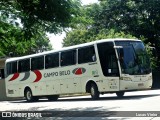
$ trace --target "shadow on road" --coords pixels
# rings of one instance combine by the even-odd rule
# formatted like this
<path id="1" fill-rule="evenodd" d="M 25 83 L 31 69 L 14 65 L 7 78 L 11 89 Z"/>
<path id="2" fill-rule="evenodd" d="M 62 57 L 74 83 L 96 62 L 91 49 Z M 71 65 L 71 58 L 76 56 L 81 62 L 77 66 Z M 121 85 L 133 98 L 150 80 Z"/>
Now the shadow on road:
<path id="1" fill-rule="evenodd" d="M 83 96 L 83 98 L 75 97 L 68 97 L 60 98 L 56 101 L 48 101 L 48 99 L 41 99 L 38 101 L 35 102 L 56 102 L 71 101 L 69 102 L 78 101 L 97 101 L 112 100 L 134 100 L 147 98 L 152 97 L 159 96 L 160 94 L 152 94 L 148 95 L 130 95 L 124 96 L 121 98 L 116 97 L 118 96 L 109 97 L 111 96 L 105 97 L 101 96 L 103 97 L 101 97 L 97 100 L 92 100 L 90 96 L 89 95 L 89 99 L 88 96 Z M 10 101 L 10 103 L 27 103 L 27 101 L 25 100 L 22 100 L 18 101 Z"/>
<path id="2" fill-rule="evenodd" d="M 87 108 L 80 107 L 72 109 L 68 109 L 66 110 L 62 108 L 55 108 L 46 110 L 38 111 L 43 107 L 33 107 L 28 110 L 31 112 L 39 112 L 42 114 L 42 118 L 37 118 L 35 117 L 31 118 L 25 117 L 27 118 L 12 118 L 12 120 L 29 120 L 27 119 L 36 120 L 128 120 L 130 116 L 128 115 L 131 114 L 133 115 L 133 111 L 111 111 L 116 109 L 115 107 L 113 108 L 108 108 L 103 109 L 102 105 L 101 107 L 97 106 L 98 107 L 85 107 Z M 148 95 L 127 95 L 122 98 L 118 98 L 115 96 L 103 96 L 98 100 L 94 100 L 97 101 L 102 101 L 125 100 L 137 100 L 146 98 L 159 96 L 159 94 L 150 94 Z M 56 105 L 57 104 L 61 104 L 61 102 L 66 102 L 64 101 L 71 102 L 77 102 L 77 105 L 79 101 L 94 101 L 88 96 L 83 96 L 83 98 L 79 97 L 60 98 L 58 101 L 54 101 Z M 18 103 L 33 104 L 43 102 L 48 102 L 48 100 L 46 99 L 40 99 L 38 102 L 28 103 L 24 100 L 18 101 L 10 101 L 8 102 L 14 103 Z M 1 118 L 1 120 L 7 120 L 5 117 L 5 119 Z M 91 103 L 94 104 L 94 102 Z M 67 104 L 70 105 L 72 104 Z M 51 100 L 50 102 L 52 102 Z"/>
<path id="3" fill-rule="evenodd" d="M 69 109 L 68 111 L 64 111 L 64 109 L 51 109 L 42 111 L 38 111 L 38 108 L 37 111 L 29 111 L 31 112 L 26 111 L 26 113 L 34 112 L 41 113 L 41 116 L 43 117 L 37 117 L 39 118 L 34 117 L 28 118 L 29 117 L 24 118 L 20 118 L 16 117 L 16 118 L 13 117 L 9 119 L 7 117 L 7 119 L 5 118 L 0 119 L 3 120 L 10 120 L 10 119 L 15 120 L 29 120 L 27 119 L 34 120 L 126 120 L 126 118 L 124 118 L 124 117 L 126 113 L 123 111 L 122 113 L 117 111 L 113 111 L 111 110 L 116 108 L 101 109 L 103 108 L 100 107 L 88 107 L 86 108 L 85 108 L 81 109 L 83 108 Z M 117 117 L 122 117 L 123 115 L 123 118 L 119 118 Z M 16 114 L 16 111 L 15 112 Z"/>

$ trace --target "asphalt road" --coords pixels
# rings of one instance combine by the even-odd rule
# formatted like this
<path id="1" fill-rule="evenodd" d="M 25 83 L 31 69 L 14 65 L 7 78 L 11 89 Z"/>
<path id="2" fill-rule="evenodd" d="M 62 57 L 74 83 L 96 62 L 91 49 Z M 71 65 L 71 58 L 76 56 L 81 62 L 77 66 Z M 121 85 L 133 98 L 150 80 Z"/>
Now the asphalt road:
<path id="1" fill-rule="evenodd" d="M 74 119 L 79 120 L 86 120 L 84 119 L 91 120 L 103 120 L 107 119 L 112 120 L 126 120 L 135 119 L 140 120 L 138 119 L 145 120 L 159 120 L 160 118 L 160 90 L 149 90 L 145 91 L 127 92 L 126 92 L 123 98 L 119 98 L 114 94 L 109 94 L 101 95 L 99 100 L 92 100 L 90 96 L 67 97 L 63 98 L 59 98 L 58 101 L 49 101 L 46 99 L 41 99 L 37 102 L 28 103 L 24 100 L 12 101 L 0 101 L 0 110 L 3 114 L 4 117 L 0 118 L 0 120 L 6 119 L 5 115 L 7 114 L 5 112 L 9 112 L 8 114 L 10 114 L 12 118 L 10 119 L 15 120 L 19 119 L 23 120 L 30 119 L 36 120 L 34 119 L 59 120 L 63 119 L 72 120 Z"/>

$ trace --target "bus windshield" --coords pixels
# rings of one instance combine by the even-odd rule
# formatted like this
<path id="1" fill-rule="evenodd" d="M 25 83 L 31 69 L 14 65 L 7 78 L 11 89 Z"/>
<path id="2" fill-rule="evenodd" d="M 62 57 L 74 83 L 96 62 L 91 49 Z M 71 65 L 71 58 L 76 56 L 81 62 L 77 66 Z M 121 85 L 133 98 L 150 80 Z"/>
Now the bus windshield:
<path id="1" fill-rule="evenodd" d="M 150 65 L 150 61 L 145 49 L 145 48 L 142 42 L 140 41 L 117 41 L 115 42 L 116 46 L 121 46 L 124 48 L 117 49 L 117 50 L 119 57 L 121 67 L 122 71 L 123 74 L 140 75 L 147 74 L 151 72 Z"/>

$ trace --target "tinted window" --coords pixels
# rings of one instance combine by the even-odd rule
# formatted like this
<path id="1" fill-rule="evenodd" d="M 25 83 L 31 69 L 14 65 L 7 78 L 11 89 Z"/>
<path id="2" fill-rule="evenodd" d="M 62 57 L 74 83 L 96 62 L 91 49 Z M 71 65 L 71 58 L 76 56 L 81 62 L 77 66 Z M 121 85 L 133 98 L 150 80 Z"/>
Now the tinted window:
<path id="1" fill-rule="evenodd" d="M 47 69 L 48 68 L 52 68 L 60 66 L 59 65 L 59 53 L 53 53 L 55 54 L 46 55 L 45 58 L 45 68 Z"/>
<path id="2" fill-rule="evenodd" d="M 76 64 L 76 50 L 69 50 L 71 51 L 66 51 L 61 53 L 61 66 L 73 65 Z"/>
<path id="3" fill-rule="evenodd" d="M 17 73 L 17 61 L 13 62 L 7 63 L 7 75 Z"/>
<path id="4" fill-rule="evenodd" d="M 98 51 L 100 60 L 101 66 L 104 76 L 118 76 L 119 74 L 118 65 L 116 57 L 115 50 L 113 47 L 113 43 L 112 42 L 108 42 L 106 43 L 102 43 L 98 44 Z"/>
<path id="5" fill-rule="evenodd" d="M 25 72 L 30 70 L 30 59 L 26 59 L 24 60 L 20 60 L 18 63 L 18 71 L 21 72 Z"/>
<path id="6" fill-rule="evenodd" d="M 41 57 L 36 57 L 31 59 L 31 70 L 37 70 L 44 69 L 44 56 L 39 56 Z"/>
<path id="7" fill-rule="evenodd" d="M 121 69 L 122 67 L 122 73 L 134 75 L 145 74 L 147 74 L 151 72 L 150 63 L 150 62 L 149 58 L 145 49 L 145 47 L 142 42 L 138 41 L 117 41 L 115 42 L 117 46 L 123 46 L 123 48 L 121 49 L 117 49 L 118 54 L 120 59 Z"/>
<path id="8" fill-rule="evenodd" d="M 79 64 L 83 63 L 92 62 L 96 61 L 95 50 L 94 51 L 94 46 L 88 46 L 90 47 L 79 48 L 78 51 L 78 62 Z"/>

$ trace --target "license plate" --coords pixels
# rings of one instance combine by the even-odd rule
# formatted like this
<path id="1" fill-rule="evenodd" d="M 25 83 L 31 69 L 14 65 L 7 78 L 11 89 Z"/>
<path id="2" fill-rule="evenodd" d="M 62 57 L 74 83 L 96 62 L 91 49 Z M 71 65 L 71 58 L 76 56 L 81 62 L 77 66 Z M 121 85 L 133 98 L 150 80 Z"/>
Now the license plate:
<path id="1" fill-rule="evenodd" d="M 143 83 L 139 83 L 138 86 L 139 87 L 141 87 L 145 85 Z"/>

